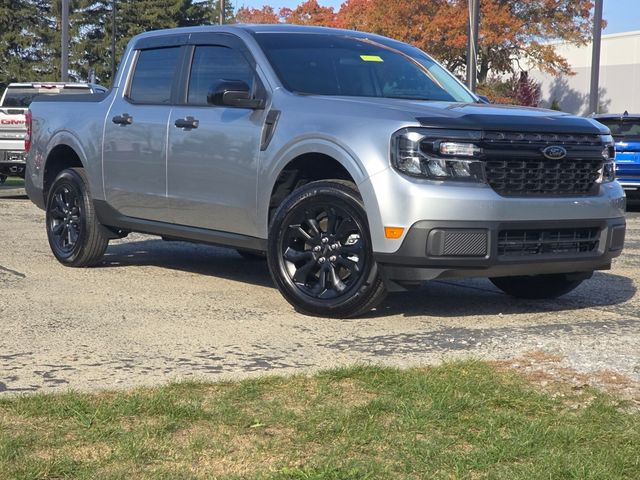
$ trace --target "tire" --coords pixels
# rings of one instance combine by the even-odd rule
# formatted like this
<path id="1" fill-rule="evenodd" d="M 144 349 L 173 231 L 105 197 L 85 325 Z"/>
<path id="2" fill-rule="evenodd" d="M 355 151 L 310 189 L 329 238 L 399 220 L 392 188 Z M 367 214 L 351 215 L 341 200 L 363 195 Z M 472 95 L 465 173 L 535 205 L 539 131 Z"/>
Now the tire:
<path id="1" fill-rule="evenodd" d="M 588 274 L 584 275 L 580 278 L 575 275 L 561 274 L 549 274 L 545 275 L 505 277 L 490 278 L 490 281 L 497 287 L 505 293 L 516 298 L 531 299 L 549 299 L 556 298 L 570 292 L 579 286 L 585 277 L 588 278 Z"/>
<path id="2" fill-rule="evenodd" d="M 273 279 L 283 296 L 298 311 L 308 315 L 339 318 L 350 318 L 366 313 L 383 300 L 386 290 L 373 257 L 368 223 L 362 200 L 354 184 L 340 180 L 328 180 L 308 183 L 291 193 L 277 209 L 270 225 L 267 256 L 269 268 Z"/>
<path id="3" fill-rule="evenodd" d="M 0 174 L 0 186 L 4 184 L 6 181 L 8 177 L 6 175 Z"/>
<path id="4" fill-rule="evenodd" d="M 264 253 L 255 252 L 246 250 L 236 249 L 236 252 L 244 259 L 250 261 L 263 261 L 267 258 L 266 257 Z"/>
<path id="5" fill-rule="evenodd" d="M 56 178 L 49 191 L 46 207 L 46 229 L 50 247 L 57 260 L 64 265 L 72 267 L 89 267 L 95 265 L 101 260 L 108 245 L 109 239 L 108 231 L 98 221 L 89 191 L 89 181 L 83 168 L 73 168 L 62 171 Z"/>

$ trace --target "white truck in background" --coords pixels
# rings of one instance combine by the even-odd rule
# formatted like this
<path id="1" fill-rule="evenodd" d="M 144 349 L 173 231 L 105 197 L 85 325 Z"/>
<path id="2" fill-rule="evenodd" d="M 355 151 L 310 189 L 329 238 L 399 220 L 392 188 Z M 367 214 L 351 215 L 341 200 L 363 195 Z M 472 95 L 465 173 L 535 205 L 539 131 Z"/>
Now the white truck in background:
<path id="1" fill-rule="evenodd" d="M 26 83 L 11 83 L 5 90 L 0 100 L 0 185 L 4 183 L 9 175 L 24 178 L 25 167 L 24 138 L 26 131 L 25 113 L 34 97 L 38 95 L 71 94 L 104 93 L 107 89 L 99 85 L 83 83 L 28 82 Z"/>

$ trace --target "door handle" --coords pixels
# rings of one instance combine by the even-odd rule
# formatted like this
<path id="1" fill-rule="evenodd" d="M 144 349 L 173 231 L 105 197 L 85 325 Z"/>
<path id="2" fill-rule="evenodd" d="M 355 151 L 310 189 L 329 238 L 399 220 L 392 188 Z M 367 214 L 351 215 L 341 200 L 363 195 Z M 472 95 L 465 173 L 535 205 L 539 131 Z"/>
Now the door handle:
<path id="1" fill-rule="evenodd" d="M 199 124 L 199 120 L 195 119 L 194 117 L 188 116 L 185 118 L 181 119 L 177 119 L 174 124 L 177 128 L 189 129 L 193 129 L 198 128 Z"/>
<path id="2" fill-rule="evenodd" d="M 112 118 L 112 122 L 115 124 L 123 125 L 123 126 L 132 124 L 133 122 L 133 117 L 131 116 L 127 113 L 123 113 L 122 115 L 117 115 Z"/>

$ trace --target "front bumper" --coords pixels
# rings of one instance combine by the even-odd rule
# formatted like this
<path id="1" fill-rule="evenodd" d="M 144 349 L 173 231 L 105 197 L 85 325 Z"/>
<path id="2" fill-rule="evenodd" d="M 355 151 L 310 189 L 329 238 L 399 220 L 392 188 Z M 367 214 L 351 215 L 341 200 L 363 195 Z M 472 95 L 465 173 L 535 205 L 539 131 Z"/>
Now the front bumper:
<path id="1" fill-rule="evenodd" d="M 419 221 L 410 228 L 398 250 L 394 253 L 375 253 L 374 256 L 389 290 L 394 291 L 407 289 L 428 280 L 448 278 L 491 277 L 584 272 L 609 269 L 612 259 L 620 255 L 623 247 L 626 226 L 624 217 L 612 219 L 589 220 L 480 222 L 474 221 Z M 587 230 L 594 232 L 594 247 L 591 251 L 571 252 L 568 246 L 572 241 L 565 241 L 566 251 L 559 247 L 552 252 L 531 253 L 536 249 L 535 239 L 529 253 L 515 254 L 504 254 L 504 232 L 525 231 L 531 232 L 550 231 L 555 229 L 565 231 L 573 229 L 582 231 Z M 450 246 L 445 245 L 448 237 Z"/>

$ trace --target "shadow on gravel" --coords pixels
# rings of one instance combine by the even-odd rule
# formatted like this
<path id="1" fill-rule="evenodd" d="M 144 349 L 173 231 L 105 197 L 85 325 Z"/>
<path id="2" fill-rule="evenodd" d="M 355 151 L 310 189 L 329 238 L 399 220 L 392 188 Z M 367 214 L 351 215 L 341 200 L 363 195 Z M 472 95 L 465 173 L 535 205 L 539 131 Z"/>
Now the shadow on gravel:
<path id="1" fill-rule="evenodd" d="M 503 294 L 486 279 L 475 279 L 427 282 L 420 290 L 389 295 L 383 304 L 364 318 L 373 318 L 392 315 L 415 316 L 466 317 L 470 316 L 565 311 L 596 307 L 605 307 L 617 313 L 639 318 L 638 306 L 624 303 L 634 297 L 636 290 L 632 280 L 626 277 L 609 273 L 596 272 L 591 280 L 586 281 L 575 291 L 559 299 L 538 301 L 516 299 Z M 96 268 L 115 268 L 125 266 L 153 266 L 218 277 L 265 287 L 274 287 L 265 260 L 247 261 L 233 250 L 211 246 L 181 242 L 166 242 L 159 239 L 111 245 L 106 253 L 104 263 Z"/>
<path id="2" fill-rule="evenodd" d="M 600 272 L 595 272 L 593 278 L 584 282 L 578 289 L 558 299 L 544 300 L 526 300 L 513 298 L 503 293 L 485 279 L 476 279 L 428 282 L 420 290 L 392 294 L 387 297 L 386 301 L 367 317 L 371 318 L 394 315 L 416 316 L 463 317 L 481 315 L 517 314 L 567 311 L 604 306 L 608 310 L 640 319 L 637 305 L 624 304 L 635 296 L 636 288 L 632 280 L 624 276 Z"/>
<path id="3" fill-rule="evenodd" d="M 108 268 L 126 266 L 153 266 L 224 278 L 265 287 L 274 287 L 268 269 L 266 260 L 249 260 L 245 259 L 232 249 L 178 241 L 149 240 L 137 242 L 129 242 L 110 245 L 105 255 L 104 263 L 95 268 Z"/>

